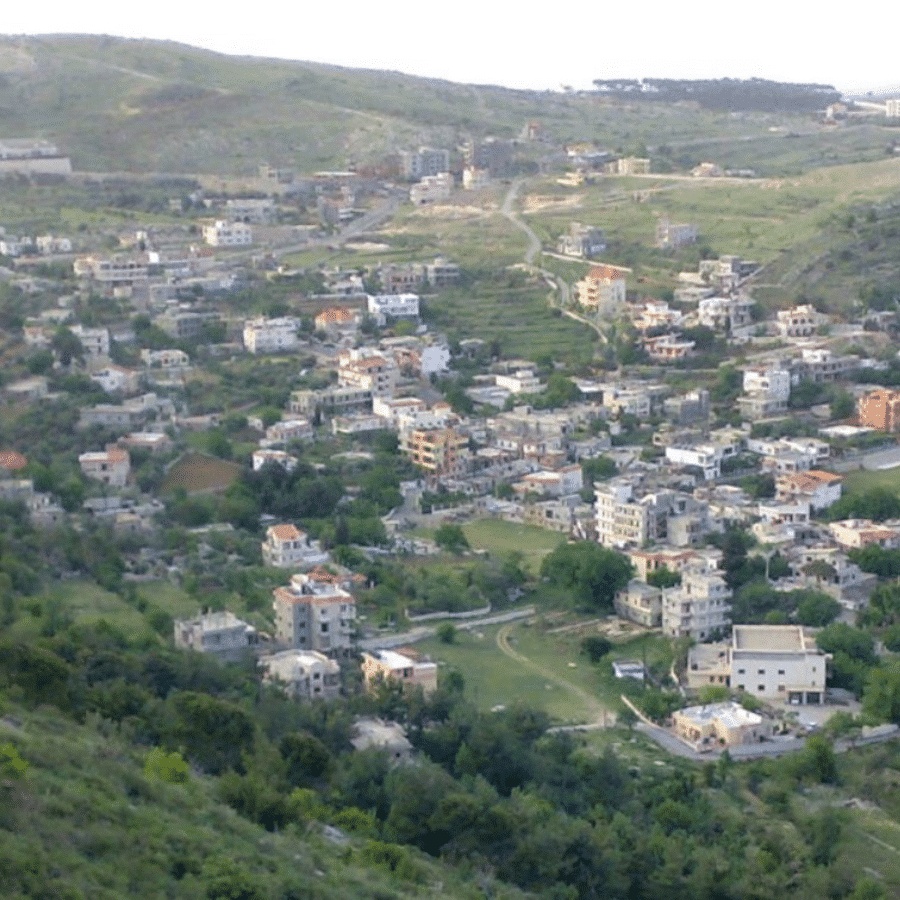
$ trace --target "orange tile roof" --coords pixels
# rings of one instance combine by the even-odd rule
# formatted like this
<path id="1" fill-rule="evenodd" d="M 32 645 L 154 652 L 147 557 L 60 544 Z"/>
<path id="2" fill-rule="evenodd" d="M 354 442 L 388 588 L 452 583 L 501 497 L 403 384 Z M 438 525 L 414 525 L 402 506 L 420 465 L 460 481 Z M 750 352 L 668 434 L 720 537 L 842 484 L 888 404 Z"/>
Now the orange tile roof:
<path id="1" fill-rule="evenodd" d="M 0 467 L 13 471 L 24 468 L 28 463 L 27 459 L 21 454 L 15 451 L 2 451 L 0 454 Z"/>
<path id="2" fill-rule="evenodd" d="M 278 525 L 270 526 L 269 531 L 272 536 L 279 541 L 294 540 L 305 538 L 305 533 L 299 530 L 292 524 L 280 524 Z"/>

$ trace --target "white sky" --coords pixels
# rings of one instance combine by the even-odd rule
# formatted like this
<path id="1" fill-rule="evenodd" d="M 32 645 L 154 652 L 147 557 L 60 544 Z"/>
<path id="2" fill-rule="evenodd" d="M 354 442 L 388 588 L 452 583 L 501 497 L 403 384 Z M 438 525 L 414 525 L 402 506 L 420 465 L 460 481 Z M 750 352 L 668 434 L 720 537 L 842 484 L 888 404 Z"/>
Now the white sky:
<path id="1" fill-rule="evenodd" d="M 896 49 L 896 18 L 885 4 L 864 0 L 832 11 L 794 0 L 760 0 L 753 4 L 732 4 L 702 0 L 689 3 L 646 1 L 639 3 L 570 0 L 559 4 L 460 0 L 433 7 L 419 0 L 315 2 L 190 3 L 162 0 L 151 3 L 45 0 L 41 3 L 6 3 L 0 15 L 0 27 L 5 35 L 60 33 L 105 34 L 173 40 L 226 53 L 332 63 L 351 67 L 387 69 L 463 82 L 537 88 L 590 87 L 592 79 L 610 77 L 759 77 L 777 80 L 832 83 L 840 90 L 900 88 L 900 66 Z"/>

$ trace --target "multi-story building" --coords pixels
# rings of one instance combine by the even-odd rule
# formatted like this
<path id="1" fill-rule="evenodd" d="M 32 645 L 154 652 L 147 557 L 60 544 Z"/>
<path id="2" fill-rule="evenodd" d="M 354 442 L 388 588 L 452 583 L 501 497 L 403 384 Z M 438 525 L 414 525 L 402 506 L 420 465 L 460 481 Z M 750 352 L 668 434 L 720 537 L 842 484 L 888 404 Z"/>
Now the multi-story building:
<path id="1" fill-rule="evenodd" d="M 433 662 L 421 659 L 413 650 L 403 653 L 393 650 L 374 650 L 362 654 L 362 673 L 367 690 L 372 691 L 382 682 L 391 681 L 399 683 L 409 690 L 421 687 L 426 696 L 437 689 L 437 665 Z"/>
<path id="2" fill-rule="evenodd" d="M 400 169 L 402 177 L 410 181 L 418 180 L 426 176 L 432 176 L 448 172 L 450 167 L 449 151 L 445 149 L 424 147 L 424 146 L 415 151 L 400 151 Z"/>
<path id="3" fill-rule="evenodd" d="M 662 590 L 637 579 L 632 579 L 626 587 L 619 591 L 614 598 L 614 608 L 617 615 L 627 620 L 635 622 L 649 628 L 657 628 L 661 626 L 662 616 Z"/>
<path id="4" fill-rule="evenodd" d="M 272 318 L 258 317 L 245 321 L 243 328 L 243 340 L 245 348 L 251 353 L 278 353 L 292 351 L 300 344 L 298 333 L 301 325 L 300 320 L 295 317 L 288 317 Z"/>
<path id="5" fill-rule="evenodd" d="M 776 500 L 783 502 L 802 500 L 807 502 L 812 511 L 824 509 L 840 499 L 843 480 L 840 475 L 818 470 L 809 470 L 800 472 L 788 472 L 780 474 L 776 477 Z"/>
<path id="6" fill-rule="evenodd" d="M 80 324 L 75 324 L 70 327 L 70 331 L 78 338 L 87 356 L 94 359 L 102 359 L 109 356 L 110 348 L 110 340 L 109 329 L 102 327 L 87 327 Z"/>
<path id="7" fill-rule="evenodd" d="M 700 565 L 689 567 L 683 571 L 681 585 L 663 590 L 662 613 L 662 632 L 670 637 L 688 636 L 696 641 L 708 640 L 725 630 L 730 623 L 731 605 L 731 593 L 721 573 L 717 570 Z"/>
<path id="8" fill-rule="evenodd" d="M 214 654 L 220 658 L 228 660 L 237 660 L 243 657 L 249 649 L 258 643 L 258 633 L 254 627 L 239 619 L 228 610 L 197 615 L 196 619 L 176 620 L 174 624 L 174 640 L 176 647 Z"/>
<path id="9" fill-rule="evenodd" d="M 299 649 L 312 650 L 331 655 L 352 649 L 355 614 L 355 600 L 350 593 L 338 585 L 318 580 L 304 574 L 297 574 L 292 577 L 289 585 L 276 588 L 273 592 L 276 636 L 279 641 Z"/>
<path id="10" fill-rule="evenodd" d="M 695 243 L 698 236 L 698 230 L 696 225 L 684 223 L 678 224 L 672 223 L 668 220 L 664 219 L 657 224 L 656 231 L 656 246 L 662 248 L 677 248 Z"/>
<path id="11" fill-rule="evenodd" d="M 558 241 L 558 252 L 564 255 L 578 258 L 591 259 L 603 253 L 606 248 L 605 236 L 602 229 L 591 226 L 584 226 L 579 223 L 571 223 L 569 232 L 561 235 Z"/>
<path id="12" fill-rule="evenodd" d="M 414 428 L 402 433 L 400 437 L 400 450 L 408 455 L 411 461 L 430 475 L 438 477 L 464 475 L 470 468 L 469 438 L 453 426 L 430 428 Z"/>
<path id="13" fill-rule="evenodd" d="M 89 278 L 106 287 L 132 286 L 137 283 L 146 282 L 149 277 L 148 259 L 146 255 L 138 256 L 121 256 L 107 257 L 89 256 L 77 259 L 73 264 L 73 269 L 76 276 L 85 278 Z"/>
<path id="14" fill-rule="evenodd" d="M 892 432 L 900 432 L 900 391 L 884 388 L 881 388 L 868 392 L 858 400 L 857 407 L 858 422 L 860 426 L 872 428 L 879 431 Z"/>
<path id="15" fill-rule="evenodd" d="M 583 279 L 575 284 L 574 289 L 575 300 L 582 306 L 600 310 L 621 308 L 625 304 L 626 294 L 626 274 L 631 270 L 607 265 L 593 267 Z"/>
<path id="16" fill-rule="evenodd" d="M 453 176 L 447 172 L 424 177 L 410 188 L 410 200 L 416 206 L 447 199 L 451 196 L 453 187 Z"/>
<path id="17" fill-rule="evenodd" d="M 848 519 L 829 523 L 828 529 L 834 541 L 840 546 L 846 549 L 857 549 L 874 544 L 886 549 L 897 549 L 900 545 L 900 529 L 883 524 L 879 524 L 867 519 Z"/>
<path id="18" fill-rule="evenodd" d="M 389 318 L 419 318 L 419 296 L 412 293 L 400 293 L 397 294 L 367 295 L 367 311 L 376 321 L 379 326 L 385 325 Z"/>
<path id="19" fill-rule="evenodd" d="M 814 334 L 820 325 L 825 321 L 825 317 L 821 314 L 810 304 L 801 304 L 786 310 L 779 310 L 776 315 L 776 323 L 780 335 L 785 338 L 809 337 Z"/>
<path id="20" fill-rule="evenodd" d="M 265 565 L 282 568 L 310 568 L 328 561 L 329 557 L 328 553 L 322 549 L 318 541 L 310 540 L 309 535 L 292 524 L 280 524 L 267 527 L 265 540 L 260 544 Z"/>
<path id="21" fill-rule="evenodd" d="M 291 649 L 263 657 L 260 661 L 266 681 L 280 686 L 293 698 L 308 700 L 333 700 L 341 694 L 340 668 L 337 662 L 318 652 Z"/>
<path id="22" fill-rule="evenodd" d="M 399 380 L 399 370 L 393 358 L 374 354 L 370 351 L 351 351 L 339 357 L 338 382 L 340 387 L 370 392 L 371 397 L 389 397 L 393 395 Z"/>

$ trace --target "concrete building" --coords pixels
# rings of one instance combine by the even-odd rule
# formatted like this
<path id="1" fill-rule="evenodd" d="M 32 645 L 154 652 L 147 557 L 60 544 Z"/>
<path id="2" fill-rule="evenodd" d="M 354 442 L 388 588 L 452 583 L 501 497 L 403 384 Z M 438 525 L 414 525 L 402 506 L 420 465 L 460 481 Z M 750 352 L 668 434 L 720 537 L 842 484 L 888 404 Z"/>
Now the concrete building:
<path id="1" fill-rule="evenodd" d="M 433 662 L 424 660 L 412 651 L 403 653 L 393 650 L 374 650 L 362 654 L 362 673 L 367 690 L 372 691 L 382 682 L 393 681 L 401 684 L 407 689 L 411 690 L 420 687 L 427 696 L 437 688 L 437 665 Z"/>
<path id="2" fill-rule="evenodd" d="M 662 632 L 670 637 L 690 636 L 694 641 L 708 640 L 728 627 L 731 613 L 731 593 L 720 572 L 700 565 L 683 570 L 681 585 L 663 590 L 662 617 Z"/>
<path id="3" fill-rule="evenodd" d="M 766 739 L 772 735 L 774 727 L 758 714 L 748 711 L 733 701 L 701 706 L 694 706 L 675 711 L 672 716 L 673 728 L 677 736 L 700 752 L 725 747 L 758 742 Z"/>
<path id="4" fill-rule="evenodd" d="M 399 379 L 399 370 L 394 359 L 386 355 L 378 355 L 369 350 L 351 351 L 339 357 L 338 380 L 339 386 L 357 391 L 367 391 L 372 398 L 393 396 Z"/>
<path id="5" fill-rule="evenodd" d="M 863 427 L 868 427 L 879 431 L 892 432 L 900 432 L 900 391 L 884 388 L 881 388 L 868 392 L 857 401 L 857 408 L 858 424 Z"/>
<path id="6" fill-rule="evenodd" d="M 300 326 L 300 320 L 294 317 L 266 318 L 262 316 L 245 321 L 243 328 L 243 341 L 245 349 L 251 353 L 275 353 L 288 352 L 296 349 L 300 342 L 298 334 Z"/>
<path id="7" fill-rule="evenodd" d="M 341 688 L 339 664 L 321 653 L 313 651 L 287 650 L 261 658 L 260 663 L 265 673 L 264 680 L 282 687 L 292 697 L 305 700 L 331 700 L 339 697 Z"/>
<path id="8" fill-rule="evenodd" d="M 406 318 L 419 318 L 419 296 L 413 293 L 399 293 L 397 294 L 367 295 L 367 311 L 376 321 L 379 326 L 384 326 L 389 319 Z"/>
<path id="9" fill-rule="evenodd" d="M 900 529 L 884 524 L 879 524 L 867 519 L 849 519 L 840 521 L 831 522 L 827 526 L 833 540 L 844 549 L 856 549 L 875 544 L 885 549 L 897 549 L 900 545 Z"/>
<path id="10" fill-rule="evenodd" d="M 689 687 L 698 688 L 711 684 L 724 684 L 762 699 L 795 704 L 824 704 L 827 654 L 821 653 L 800 625 L 733 625 L 730 643 L 691 648 L 688 658 L 687 679 Z"/>
<path id="11" fill-rule="evenodd" d="M 414 205 L 419 206 L 443 200 L 449 199 L 452 193 L 453 185 L 453 176 L 447 172 L 424 177 L 410 188 L 410 200 Z"/>
<path id="12" fill-rule="evenodd" d="M 265 540 L 260 544 L 265 565 L 282 568 L 310 568 L 329 561 L 329 554 L 321 548 L 319 542 L 310 539 L 306 532 L 302 531 L 292 524 L 280 524 L 267 527 Z"/>
<path id="13" fill-rule="evenodd" d="M 787 339 L 808 337 L 814 335 L 820 325 L 828 320 L 810 304 L 801 304 L 786 310 L 781 310 L 776 313 L 776 323 L 780 336 Z"/>
<path id="14" fill-rule="evenodd" d="M 203 237 L 208 246 L 219 247 L 237 247 L 248 246 L 253 243 L 253 230 L 247 223 L 239 221 L 218 220 L 211 224 L 204 225 L 202 231 Z"/>
<path id="15" fill-rule="evenodd" d="M 664 219 L 657 224 L 655 238 L 657 248 L 679 248 L 696 242 L 698 237 L 698 230 L 696 225 L 684 223 L 678 224 L 672 223 L 668 220 Z"/>
<path id="16" fill-rule="evenodd" d="M 449 151 L 445 149 L 424 147 L 424 146 L 415 151 L 400 151 L 400 170 L 402 177 L 409 181 L 415 181 L 427 176 L 432 176 L 448 172 L 450 167 L 449 160 Z"/>
<path id="17" fill-rule="evenodd" d="M 572 223 L 568 232 L 560 236 L 557 249 L 560 254 L 577 258 L 592 259 L 604 252 L 606 248 L 605 236 L 602 229 L 591 226 L 584 226 L 579 223 Z"/>
<path id="18" fill-rule="evenodd" d="M 103 451 L 86 452 L 79 455 L 78 460 L 82 473 L 87 477 L 101 482 L 111 487 L 122 487 L 126 485 L 130 470 L 130 458 L 127 451 L 114 447 L 110 447 Z"/>
<path id="19" fill-rule="evenodd" d="M 331 654 L 349 650 L 353 645 L 353 631 L 355 616 L 355 600 L 349 592 L 337 585 L 317 580 L 306 575 L 299 574 L 292 577 L 289 585 L 273 590 L 276 634 L 278 641 L 296 648 Z"/>
<path id="20" fill-rule="evenodd" d="M 470 467 L 469 438 L 451 426 L 434 428 L 415 428 L 401 434 L 399 449 L 408 455 L 411 461 L 432 476 L 458 476 L 466 473 Z"/>
<path id="21" fill-rule="evenodd" d="M 661 589 L 647 584 L 643 581 L 633 578 L 626 587 L 617 593 L 614 599 L 614 607 L 616 614 L 622 618 L 642 625 L 649 628 L 657 628 L 661 626 L 662 616 L 662 593 Z"/>
<path id="22" fill-rule="evenodd" d="M 795 500 L 805 500 L 813 511 L 825 509 L 840 499 L 843 479 L 840 475 L 818 470 L 809 470 L 798 472 L 790 472 L 776 475 L 776 501 L 787 502 Z"/>
<path id="23" fill-rule="evenodd" d="M 626 297 L 626 275 L 631 270 L 618 267 L 604 265 L 593 267 L 583 279 L 574 285 L 574 298 L 580 305 L 600 311 L 607 309 L 618 309 L 624 305 Z"/>
<path id="24" fill-rule="evenodd" d="M 174 641 L 176 647 L 214 654 L 220 658 L 227 660 L 239 660 L 249 649 L 258 643 L 258 634 L 254 627 L 239 619 L 228 611 L 201 614 L 191 620 L 176 620 L 174 624 Z"/>

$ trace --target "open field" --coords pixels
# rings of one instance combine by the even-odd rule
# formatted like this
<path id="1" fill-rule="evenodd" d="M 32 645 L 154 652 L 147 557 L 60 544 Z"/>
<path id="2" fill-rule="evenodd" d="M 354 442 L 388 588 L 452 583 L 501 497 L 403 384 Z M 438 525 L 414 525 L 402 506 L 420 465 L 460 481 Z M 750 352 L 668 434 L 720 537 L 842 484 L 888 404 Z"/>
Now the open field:
<path id="1" fill-rule="evenodd" d="M 858 494 L 876 488 L 885 488 L 900 495 L 900 466 L 891 469 L 879 470 L 860 470 L 847 473 L 844 477 L 843 494 Z"/>
<path id="2" fill-rule="evenodd" d="M 534 526 L 514 523 L 496 519 L 481 519 L 464 524 L 462 528 L 471 547 L 476 550 L 485 550 L 492 554 L 499 554 L 513 552 L 521 552 L 528 567 L 533 573 L 537 573 L 542 557 L 566 540 L 564 535 Z"/>
<path id="3" fill-rule="evenodd" d="M 189 493 L 201 491 L 223 490 L 231 484 L 241 471 L 240 465 L 196 452 L 189 452 L 182 456 L 169 470 L 161 488 L 161 493 L 168 493 L 182 488 Z"/>

